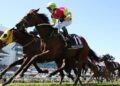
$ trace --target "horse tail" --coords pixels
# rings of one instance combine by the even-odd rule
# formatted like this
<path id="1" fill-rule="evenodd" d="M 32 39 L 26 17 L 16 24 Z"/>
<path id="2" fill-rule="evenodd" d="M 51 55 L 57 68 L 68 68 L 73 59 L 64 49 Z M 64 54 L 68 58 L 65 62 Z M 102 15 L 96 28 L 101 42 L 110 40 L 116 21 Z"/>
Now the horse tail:
<path id="1" fill-rule="evenodd" d="M 98 62 L 99 62 L 100 59 L 96 54 L 90 47 L 89 50 L 88 56 L 92 61 L 93 59 Z"/>

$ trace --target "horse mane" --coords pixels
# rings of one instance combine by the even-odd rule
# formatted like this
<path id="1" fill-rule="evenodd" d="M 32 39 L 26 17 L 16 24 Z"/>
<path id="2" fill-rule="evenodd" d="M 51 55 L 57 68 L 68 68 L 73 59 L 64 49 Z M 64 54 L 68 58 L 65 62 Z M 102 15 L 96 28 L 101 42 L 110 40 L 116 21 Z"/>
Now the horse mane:
<path id="1" fill-rule="evenodd" d="M 50 23 L 49 19 L 45 14 L 41 13 L 37 15 L 39 16 L 39 17 L 47 23 Z"/>

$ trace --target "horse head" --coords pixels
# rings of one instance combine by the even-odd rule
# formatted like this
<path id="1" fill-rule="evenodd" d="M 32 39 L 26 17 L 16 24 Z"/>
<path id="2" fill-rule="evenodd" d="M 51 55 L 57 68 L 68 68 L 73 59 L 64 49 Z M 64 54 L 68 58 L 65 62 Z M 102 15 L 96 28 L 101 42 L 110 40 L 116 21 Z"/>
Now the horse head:
<path id="1" fill-rule="evenodd" d="M 39 9 L 31 9 L 18 23 L 16 25 L 17 28 L 22 29 L 29 27 L 38 25 L 39 24 L 45 23 L 49 23 L 49 21 L 46 15 L 44 14 L 40 14 L 38 13 Z"/>
<path id="2" fill-rule="evenodd" d="M 4 31 L 4 32 L 0 37 L 0 48 L 2 48 L 8 44 L 13 42 L 13 36 L 12 29 L 8 30 Z"/>
<path id="3" fill-rule="evenodd" d="M 5 31 L 4 32 L 0 37 L 0 49 L 9 44 L 13 42 L 16 42 L 24 46 L 26 44 L 32 41 L 30 40 L 33 40 L 33 36 L 29 34 L 28 33 L 23 31 L 24 30 L 19 30 L 14 28 L 10 28 L 12 29 L 9 29 Z"/>
<path id="4" fill-rule="evenodd" d="M 39 9 L 32 9 L 20 20 L 21 21 L 17 23 L 16 26 L 18 29 L 26 29 L 24 28 L 35 26 L 39 33 L 39 34 L 43 39 L 49 36 L 53 30 L 53 29 L 50 28 L 54 28 L 50 25 L 48 17 L 44 14 L 42 13 L 38 13 Z"/>

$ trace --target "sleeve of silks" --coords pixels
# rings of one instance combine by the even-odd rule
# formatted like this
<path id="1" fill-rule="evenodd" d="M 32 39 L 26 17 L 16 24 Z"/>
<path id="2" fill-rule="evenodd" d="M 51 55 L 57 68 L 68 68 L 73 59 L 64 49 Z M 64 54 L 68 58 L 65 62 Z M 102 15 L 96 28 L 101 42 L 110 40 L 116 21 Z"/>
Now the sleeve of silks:
<path id="1" fill-rule="evenodd" d="M 67 17 L 64 19 L 71 19 L 72 17 L 72 15 L 70 11 L 66 8 L 64 10 L 64 15 Z"/>
<path id="2" fill-rule="evenodd" d="M 56 23 L 56 19 L 52 17 L 52 14 L 51 16 L 53 25 L 57 24 Z"/>

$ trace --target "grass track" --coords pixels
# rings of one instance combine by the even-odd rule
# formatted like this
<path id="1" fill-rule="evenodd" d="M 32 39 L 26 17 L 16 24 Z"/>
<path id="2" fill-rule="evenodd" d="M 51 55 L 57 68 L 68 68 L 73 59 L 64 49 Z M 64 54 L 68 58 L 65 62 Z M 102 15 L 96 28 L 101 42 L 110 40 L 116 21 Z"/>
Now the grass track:
<path id="1" fill-rule="evenodd" d="M 6 86 L 73 86 L 73 84 L 64 83 L 61 85 L 57 84 L 59 83 L 54 84 L 48 83 L 13 83 Z M 83 86 L 120 86 L 120 82 L 109 82 L 105 83 L 99 83 L 101 84 L 95 83 L 83 84 Z M 78 86 L 80 86 L 79 84 Z"/>

